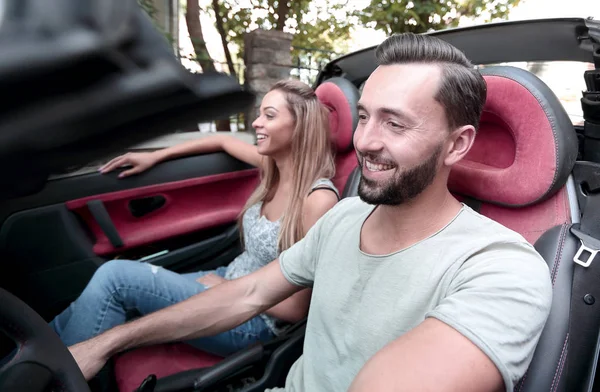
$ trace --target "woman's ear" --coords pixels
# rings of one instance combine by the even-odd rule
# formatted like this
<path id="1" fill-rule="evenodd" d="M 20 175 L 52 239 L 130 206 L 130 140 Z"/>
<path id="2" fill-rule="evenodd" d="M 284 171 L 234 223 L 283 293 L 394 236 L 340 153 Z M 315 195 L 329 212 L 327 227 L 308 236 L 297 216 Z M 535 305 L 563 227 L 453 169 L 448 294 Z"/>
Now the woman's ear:
<path id="1" fill-rule="evenodd" d="M 475 128 L 471 125 L 466 125 L 461 127 L 460 127 L 453 131 L 450 137 L 451 142 L 448 148 L 448 152 L 444 161 L 444 165 L 451 167 L 465 157 L 473 145 L 476 134 Z"/>

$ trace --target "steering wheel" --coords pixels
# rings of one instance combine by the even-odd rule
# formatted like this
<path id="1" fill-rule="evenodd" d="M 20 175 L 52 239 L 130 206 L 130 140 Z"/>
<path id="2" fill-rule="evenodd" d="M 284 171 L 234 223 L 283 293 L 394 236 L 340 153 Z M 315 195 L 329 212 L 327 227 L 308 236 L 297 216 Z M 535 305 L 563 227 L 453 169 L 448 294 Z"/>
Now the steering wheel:
<path id="1" fill-rule="evenodd" d="M 18 351 L 11 360 L 0 369 L 0 391 L 7 392 L 41 392 L 49 390 L 67 392 L 90 392 L 90 389 L 72 355 L 56 334 L 40 316 L 22 301 L 8 292 L 0 288 L 0 330 L 17 343 Z"/>

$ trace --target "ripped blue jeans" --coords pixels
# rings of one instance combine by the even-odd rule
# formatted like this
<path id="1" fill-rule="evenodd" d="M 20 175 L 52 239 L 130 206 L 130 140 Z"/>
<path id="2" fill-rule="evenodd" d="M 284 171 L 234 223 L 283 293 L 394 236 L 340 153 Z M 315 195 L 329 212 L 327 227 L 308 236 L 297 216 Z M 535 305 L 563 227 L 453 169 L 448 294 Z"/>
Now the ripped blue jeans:
<path id="1" fill-rule="evenodd" d="M 213 271 L 203 271 L 186 274 L 179 274 L 147 263 L 125 260 L 113 260 L 104 264 L 97 270 L 79 298 L 64 311 L 51 321 L 50 325 L 60 337 L 64 344 L 69 346 L 93 337 L 111 328 L 124 323 L 130 319 L 132 314 L 136 316 L 143 316 L 182 301 L 207 289 L 204 285 L 195 280 L 202 276 L 211 273 L 224 277 L 227 267 L 221 267 Z M 259 341 L 270 341 L 274 335 L 262 318 L 258 316 L 229 331 L 213 336 L 191 340 L 186 342 L 200 349 L 217 355 L 226 356 Z"/>

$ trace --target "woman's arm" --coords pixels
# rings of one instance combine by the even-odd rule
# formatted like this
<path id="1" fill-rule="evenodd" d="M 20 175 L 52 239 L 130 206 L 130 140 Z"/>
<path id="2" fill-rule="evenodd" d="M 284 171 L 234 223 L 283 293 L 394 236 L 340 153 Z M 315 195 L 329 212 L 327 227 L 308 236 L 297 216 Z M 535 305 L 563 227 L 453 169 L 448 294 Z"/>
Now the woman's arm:
<path id="1" fill-rule="evenodd" d="M 160 162 L 171 159 L 186 156 L 210 153 L 220 151 L 224 151 L 233 157 L 256 167 L 261 167 L 264 158 L 257 151 L 256 146 L 247 143 L 229 135 L 214 135 L 216 136 L 205 137 L 190 141 L 174 146 L 152 152 L 130 153 L 115 158 L 109 162 L 99 170 L 103 173 L 107 173 L 115 169 L 125 165 L 131 165 L 131 168 L 121 173 L 119 177 L 125 177 L 143 172 Z"/>
<path id="2" fill-rule="evenodd" d="M 292 323 L 298 322 L 307 316 L 311 297 L 312 289 L 303 289 L 265 312 L 268 315 Z M 305 200 L 303 209 L 304 219 L 304 236 L 308 231 L 318 220 L 322 216 L 338 202 L 337 195 L 332 191 L 325 189 L 318 189 L 311 193 Z"/>

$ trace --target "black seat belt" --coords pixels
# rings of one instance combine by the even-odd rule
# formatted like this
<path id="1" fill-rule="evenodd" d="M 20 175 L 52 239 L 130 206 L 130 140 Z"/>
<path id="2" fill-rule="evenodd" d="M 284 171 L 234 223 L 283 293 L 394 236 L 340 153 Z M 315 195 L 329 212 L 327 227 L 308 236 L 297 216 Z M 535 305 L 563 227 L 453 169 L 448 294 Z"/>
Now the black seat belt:
<path id="1" fill-rule="evenodd" d="M 581 245 L 573 260 L 577 265 L 574 266 L 569 325 L 569 336 L 567 358 L 567 383 L 569 391 L 577 392 L 590 391 L 593 383 L 593 366 L 596 344 L 600 327 L 600 258 L 594 260 L 600 250 L 600 193 L 588 195 L 581 222 L 571 226 L 571 233 L 581 240 Z"/>
<path id="2" fill-rule="evenodd" d="M 580 162 L 575 166 L 574 175 L 576 184 L 587 192 L 587 197 L 579 201 L 581 206 L 585 200 L 581 222 L 571 226 L 570 232 L 581 241 L 581 245 L 573 259 L 575 263 L 573 275 L 570 310 L 567 361 L 567 387 L 569 391 L 585 392 L 592 391 L 596 364 L 596 349 L 600 328 L 600 258 L 595 260 L 600 248 L 600 169 L 600 99 L 600 45 L 593 43 L 595 69 L 584 73 L 587 91 L 583 92 L 581 101 L 584 118 L 583 160 L 592 162 Z"/>
<path id="3" fill-rule="evenodd" d="M 587 90 L 583 94 L 581 101 L 584 117 L 584 144 L 583 159 L 597 163 L 585 162 L 578 163 L 574 171 L 575 180 L 578 186 L 586 187 L 587 195 L 580 223 L 572 225 L 570 231 L 582 242 L 573 260 L 575 264 L 573 274 L 569 323 L 567 362 L 567 387 L 569 391 L 580 392 L 592 391 L 596 364 L 595 357 L 600 328 L 600 258 L 596 257 L 600 249 L 600 164 L 600 126 L 600 55 L 596 54 L 599 46 L 594 44 L 594 53 L 595 70 L 584 72 Z"/>

